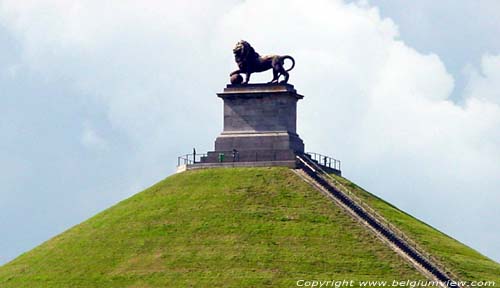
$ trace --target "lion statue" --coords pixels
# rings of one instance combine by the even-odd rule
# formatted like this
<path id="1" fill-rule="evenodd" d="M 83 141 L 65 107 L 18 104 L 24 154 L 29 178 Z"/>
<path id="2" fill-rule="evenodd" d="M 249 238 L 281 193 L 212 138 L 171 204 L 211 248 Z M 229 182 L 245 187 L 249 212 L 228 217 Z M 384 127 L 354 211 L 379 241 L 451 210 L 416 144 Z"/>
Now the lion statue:
<path id="1" fill-rule="evenodd" d="M 273 79 L 268 83 L 278 83 L 279 76 L 284 76 L 284 79 L 279 83 L 287 83 L 289 78 L 289 71 L 293 69 L 295 65 L 295 61 L 291 56 L 285 55 L 286 56 L 272 55 L 260 56 L 247 41 L 242 40 L 238 42 L 233 50 L 234 56 L 239 69 L 230 73 L 231 81 L 232 84 L 248 84 L 251 74 L 257 72 L 262 72 L 271 69 L 273 70 Z M 284 60 L 289 58 L 292 62 L 292 66 L 286 70 L 284 68 Z M 247 75 L 244 82 L 241 76 L 240 73 Z"/>

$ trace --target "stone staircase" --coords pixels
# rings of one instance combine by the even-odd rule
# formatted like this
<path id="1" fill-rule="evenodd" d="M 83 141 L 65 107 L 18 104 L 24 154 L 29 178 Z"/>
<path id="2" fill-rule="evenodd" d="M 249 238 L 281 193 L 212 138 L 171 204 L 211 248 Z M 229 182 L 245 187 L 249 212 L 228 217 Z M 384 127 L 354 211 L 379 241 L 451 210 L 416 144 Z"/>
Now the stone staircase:
<path id="1" fill-rule="evenodd" d="M 392 249 L 412 264 L 431 280 L 438 281 L 442 287 L 459 287 L 457 284 L 458 278 L 449 271 L 437 260 L 420 247 L 402 232 L 391 224 L 379 214 L 354 195 L 340 183 L 332 177 L 315 161 L 310 158 L 306 155 L 297 156 L 299 170 L 298 168 L 293 171 L 315 188 L 333 200 L 347 212 L 373 232 Z"/>

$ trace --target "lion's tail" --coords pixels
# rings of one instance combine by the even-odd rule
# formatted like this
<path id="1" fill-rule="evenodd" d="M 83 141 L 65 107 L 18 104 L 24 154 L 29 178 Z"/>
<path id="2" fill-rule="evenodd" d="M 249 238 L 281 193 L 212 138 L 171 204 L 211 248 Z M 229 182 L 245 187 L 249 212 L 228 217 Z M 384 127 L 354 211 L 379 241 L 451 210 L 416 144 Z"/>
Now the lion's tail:
<path id="1" fill-rule="evenodd" d="M 281 58 L 283 62 L 285 59 L 290 59 L 292 62 L 292 66 L 288 69 L 285 71 L 287 72 L 291 71 L 294 67 L 295 66 L 295 62 L 294 58 L 288 55 L 284 55 L 286 56 L 282 56 Z"/>

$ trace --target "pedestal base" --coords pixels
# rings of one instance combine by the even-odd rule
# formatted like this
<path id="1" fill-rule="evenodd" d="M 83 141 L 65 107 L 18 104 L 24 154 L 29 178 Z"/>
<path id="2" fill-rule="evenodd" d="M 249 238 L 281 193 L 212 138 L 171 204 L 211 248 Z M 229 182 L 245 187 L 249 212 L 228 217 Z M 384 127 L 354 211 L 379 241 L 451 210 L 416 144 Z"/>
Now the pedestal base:
<path id="1" fill-rule="evenodd" d="M 224 100 L 224 129 L 215 142 L 215 151 L 210 152 L 202 159 L 202 163 L 241 162 L 272 161 L 295 161 L 295 156 L 304 152 L 304 143 L 296 133 L 296 109 L 297 101 L 302 98 L 290 84 L 250 84 L 246 85 L 228 85 L 224 92 L 217 95 Z"/>
<path id="2" fill-rule="evenodd" d="M 215 140 L 215 151 L 230 151 L 233 149 L 242 150 L 291 150 L 299 152 L 304 152 L 304 144 L 297 134 L 293 134 L 289 132 L 286 131 L 282 132 L 224 132 Z"/>

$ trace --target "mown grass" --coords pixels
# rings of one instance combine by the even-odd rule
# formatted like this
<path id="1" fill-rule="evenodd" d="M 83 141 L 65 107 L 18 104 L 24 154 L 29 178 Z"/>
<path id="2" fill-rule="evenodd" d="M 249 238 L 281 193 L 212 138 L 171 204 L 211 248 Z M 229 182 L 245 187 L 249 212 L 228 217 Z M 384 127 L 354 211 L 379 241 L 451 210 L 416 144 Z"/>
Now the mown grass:
<path id="1" fill-rule="evenodd" d="M 463 281 L 495 281 L 496 287 L 500 287 L 500 264 L 484 256 L 478 252 L 406 213 L 400 210 L 394 206 L 379 198 L 346 179 L 338 176 L 332 175 L 353 193 L 374 209 L 391 223 L 397 227 L 404 233 L 411 238 L 420 246 L 428 252 L 429 252 L 454 273 Z"/>
<path id="2" fill-rule="evenodd" d="M 415 280 L 424 279 L 416 270 L 400 258 L 373 235 L 286 168 L 247 168 L 243 169 L 215 169 L 187 172 L 171 176 L 148 189 L 104 211 L 33 249 L 0 268 L 0 287 L 294 287 L 298 279 L 336 280 Z M 439 248 L 473 253 L 447 237 Z M 409 217 L 397 220 L 409 226 L 424 225 Z M 432 237 L 439 232 L 422 230 L 421 238 Z M 368 197 L 372 205 L 385 207 L 381 201 Z M 482 263 L 486 267 L 494 267 L 485 258 Z M 480 278 L 488 274 L 478 274 Z"/>

